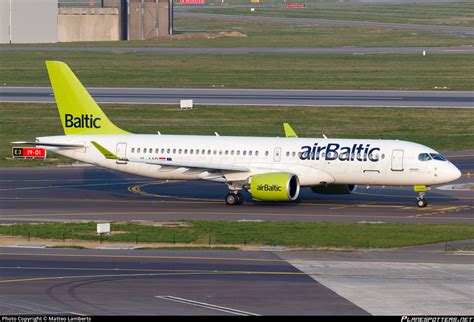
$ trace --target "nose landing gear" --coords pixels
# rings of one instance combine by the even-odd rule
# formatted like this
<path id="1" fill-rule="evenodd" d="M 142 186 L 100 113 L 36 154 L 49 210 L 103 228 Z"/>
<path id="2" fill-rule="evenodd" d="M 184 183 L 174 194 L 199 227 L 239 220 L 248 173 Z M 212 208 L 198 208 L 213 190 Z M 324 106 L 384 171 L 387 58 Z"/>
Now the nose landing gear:
<path id="1" fill-rule="evenodd" d="M 417 202 L 417 206 L 420 208 L 426 207 L 428 204 L 424 197 L 425 197 L 426 191 L 431 189 L 430 188 L 424 185 L 414 185 L 414 191 L 417 192 L 418 192 Z"/>
<path id="2" fill-rule="evenodd" d="M 417 203 L 418 207 L 422 208 L 427 206 L 428 204 L 425 198 L 424 199 L 425 193 L 426 192 L 419 192 L 419 196 L 417 198 Z"/>

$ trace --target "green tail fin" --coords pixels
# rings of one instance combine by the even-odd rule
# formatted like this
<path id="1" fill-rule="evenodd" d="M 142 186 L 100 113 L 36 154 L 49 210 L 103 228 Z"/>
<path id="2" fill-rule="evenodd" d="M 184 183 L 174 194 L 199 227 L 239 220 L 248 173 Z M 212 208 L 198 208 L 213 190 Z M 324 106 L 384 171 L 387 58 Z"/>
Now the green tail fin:
<path id="1" fill-rule="evenodd" d="M 56 61 L 46 61 L 46 65 L 59 112 L 65 135 L 76 134 L 130 134 L 112 123 L 97 104 L 71 70 L 65 63 Z"/>

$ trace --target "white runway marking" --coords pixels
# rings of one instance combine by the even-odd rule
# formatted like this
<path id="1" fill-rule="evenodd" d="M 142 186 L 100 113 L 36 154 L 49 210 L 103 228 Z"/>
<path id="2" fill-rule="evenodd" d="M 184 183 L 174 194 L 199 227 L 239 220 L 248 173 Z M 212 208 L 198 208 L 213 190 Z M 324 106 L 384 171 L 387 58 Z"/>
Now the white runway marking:
<path id="1" fill-rule="evenodd" d="M 199 307 L 206 308 L 208 309 L 222 312 L 241 316 L 260 316 L 257 314 L 248 312 L 234 309 L 215 305 L 207 303 L 195 301 L 187 299 L 171 296 L 157 296 L 155 297 L 163 300 L 167 300 Z"/>

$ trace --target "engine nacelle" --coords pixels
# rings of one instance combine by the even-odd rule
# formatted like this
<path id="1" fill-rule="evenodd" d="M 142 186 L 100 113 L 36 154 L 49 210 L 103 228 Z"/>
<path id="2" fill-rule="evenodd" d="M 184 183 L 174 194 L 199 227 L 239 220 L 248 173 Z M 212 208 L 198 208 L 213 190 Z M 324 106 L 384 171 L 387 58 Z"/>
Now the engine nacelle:
<path id="1" fill-rule="evenodd" d="M 355 192 L 355 191 L 357 187 L 356 185 L 350 185 L 334 184 L 330 184 L 328 185 L 320 185 L 311 187 L 311 189 L 314 193 L 323 194 L 349 194 Z"/>
<path id="2" fill-rule="evenodd" d="M 298 198 L 300 190 L 300 185 L 298 177 L 294 174 L 290 173 L 267 173 L 263 174 L 258 174 L 250 177 L 250 186 L 249 191 L 254 199 L 262 201 L 292 201 Z"/>

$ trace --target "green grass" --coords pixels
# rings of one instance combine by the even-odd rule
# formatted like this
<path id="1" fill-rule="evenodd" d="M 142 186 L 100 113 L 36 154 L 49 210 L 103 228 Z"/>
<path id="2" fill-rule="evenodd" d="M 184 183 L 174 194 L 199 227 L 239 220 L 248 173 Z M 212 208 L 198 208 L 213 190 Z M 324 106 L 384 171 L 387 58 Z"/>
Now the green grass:
<path id="1" fill-rule="evenodd" d="M 297 47 L 312 48 L 325 47 L 420 47 L 447 46 L 466 46 L 473 43 L 472 38 L 455 37 L 449 33 L 405 30 L 349 27 L 314 26 L 267 23 L 220 20 L 194 19 L 186 19 L 176 18 L 174 24 L 175 30 L 180 31 L 217 33 L 221 31 L 237 31 L 248 36 L 246 37 L 224 37 L 213 39 L 201 39 L 197 38 L 174 40 L 126 41 L 102 42 L 85 42 L 42 44 L 41 47 L 100 47 L 104 48 L 131 47 L 253 47 Z M 38 44 L 18 45 L 16 44 L 12 47 L 19 48 L 38 46 Z M 8 48 L 12 45 L 2 45 Z"/>
<path id="2" fill-rule="evenodd" d="M 330 47 L 419 47 L 446 46 L 461 46 L 474 44 L 472 38 L 453 37 L 450 33 L 387 29 L 352 27 L 338 27 L 298 25 L 271 23 L 247 22 L 240 21 L 195 19 L 175 19 L 175 30 L 202 30 L 210 32 L 229 31 L 237 31 L 248 36 L 246 37 L 229 37 L 214 39 L 196 39 L 165 41 L 150 41 L 143 43 L 147 46 L 172 47 L 303 47 L 307 48 Z"/>
<path id="3" fill-rule="evenodd" d="M 264 222 L 260 223 L 244 223 L 224 221 L 188 221 L 189 227 L 170 228 L 147 226 L 135 224 L 111 224 L 112 231 L 118 231 L 122 233 L 103 237 L 103 241 L 136 243 L 137 239 L 141 243 L 172 243 L 205 244 L 234 245 L 244 244 L 265 245 L 274 245 L 298 247 L 307 246 L 318 247 L 365 248 L 384 248 L 401 247 L 436 243 L 474 238 L 474 225 L 464 224 L 403 224 L 399 223 L 381 224 L 333 223 Z M 96 223 L 45 223 L 32 225 L 22 224 L 7 226 L 0 226 L 0 234 L 59 240 L 65 238 L 70 239 L 100 241 L 96 234 Z"/>
<path id="4" fill-rule="evenodd" d="M 0 86 L 50 86 L 44 64 L 44 60 L 61 60 L 67 63 L 86 86 L 120 87 L 189 87 L 210 88 L 214 86 L 232 88 L 285 88 L 308 89 L 391 89 L 430 90 L 439 87 L 446 87 L 452 90 L 474 90 L 474 55 L 393 55 L 388 54 L 372 55 L 263 55 L 256 54 L 240 55 L 155 55 L 135 53 L 61 52 L 43 52 L 0 52 Z"/>
<path id="5" fill-rule="evenodd" d="M 155 133 L 159 130 L 164 134 L 212 135 L 216 131 L 221 135 L 264 136 L 283 136 L 282 122 L 290 122 L 300 137 L 321 137 L 323 133 L 329 137 L 399 139 L 414 141 L 441 150 L 474 149 L 474 109 L 418 109 L 396 108 L 324 108 L 249 106 L 245 107 L 197 106 L 193 110 L 181 111 L 177 105 L 103 105 L 104 112 L 119 126 L 134 133 Z M 11 155 L 11 142 L 19 140 L 31 140 L 38 136 L 59 135 L 63 134 L 56 106 L 52 104 L 24 104 L 0 103 L 0 166 L 24 166 L 69 163 L 68 159 L 61 157 L 56 161 L 4 160 Z"/>
<path id="6" fill-rule="evenodd" d="M 276 17 L 305 18 L 313 18 L 356 21 L 370 21 L 375 22 L 398 23 L 428 24 L 433 25 L 447 25 L 469 27 L 474 26 L 474 2 L 463 2 L 461 3 L 430 3 L 408 4 L 369 4 L 349 5 L 327 6 L 309 7 L 301 9 L 269 8 L 258 8 L 252 13 L 249 8 L 231 8 L 219 7 L 208 9 L 193 8 L 191 11 L 198 12 L 241 15 L 254 15 Z"/>

